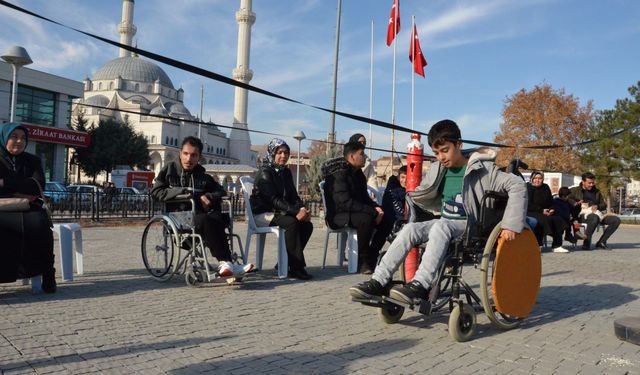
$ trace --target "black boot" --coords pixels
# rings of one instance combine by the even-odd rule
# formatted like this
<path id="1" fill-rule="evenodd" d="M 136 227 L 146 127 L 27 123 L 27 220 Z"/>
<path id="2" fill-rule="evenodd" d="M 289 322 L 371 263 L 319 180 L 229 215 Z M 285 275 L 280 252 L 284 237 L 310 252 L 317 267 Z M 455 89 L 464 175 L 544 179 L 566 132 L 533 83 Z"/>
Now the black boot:
<path id="1" fill-rule="evenodd" d="M 55 277 L 55 268 L 53 268 L 49 271 L 47 271 L 43 273 L 42 278 L 42 288 L 45 293 L 55 293 L 57 289 L 57 287 Z"/>

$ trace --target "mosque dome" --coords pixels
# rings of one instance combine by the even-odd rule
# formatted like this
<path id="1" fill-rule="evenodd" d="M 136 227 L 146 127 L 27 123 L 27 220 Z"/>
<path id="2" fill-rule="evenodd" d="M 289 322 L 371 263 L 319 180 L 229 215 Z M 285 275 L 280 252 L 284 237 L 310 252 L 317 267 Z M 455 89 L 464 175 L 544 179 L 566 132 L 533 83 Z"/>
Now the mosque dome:
<path id="1" fill-rule="evenodd" d="M 153 108 L 150 112 L 151 115 L 161 115 L 165 116 L 169 114 L 168 113 L 166 109 L 165 109 L 160 105 L 158 106 Z"/>
<path id="2" fill-rule="evenodd" d="M 93 96 L 88 98 L 84 100 L 85 103 L 91 105 L 99 106 L 101 107 L 105 107 L 109 104 L 109 100 L 106 96 L 102 95 L 95 95 Z"/>
<path id="3" fill-rule="evenodd" d="M 188 109 L 181 103 L 174 103 L 170 106 L 169 110 L 171 114 L 173 114 L 181 116 L 191 116 L 191 115 Z"/>
<path id="4" fill-rule="evenodd" d="M 160 67 L 149 61 L 136 57 L 128 56 L 114 59 L 107 63 L 96 71 L 92 80 L 112 80 L 120 77 L 126 80 L 143 82 L 148 83 L 152 83 L 158 80 L 163 86 L 175 89 L 169 77 Z"/>

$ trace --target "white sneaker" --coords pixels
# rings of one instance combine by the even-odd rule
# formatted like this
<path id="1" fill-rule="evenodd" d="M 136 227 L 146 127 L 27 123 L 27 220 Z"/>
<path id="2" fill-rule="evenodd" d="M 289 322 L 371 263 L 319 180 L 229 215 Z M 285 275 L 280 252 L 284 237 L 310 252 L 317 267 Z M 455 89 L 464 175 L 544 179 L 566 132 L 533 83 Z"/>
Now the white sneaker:
<path id="1" fill-rule="evenodd" d="M 225 261 L 221 261 L 219 264 L 218 268 L 218 272 L 219 276 L 225 277 L 232 276 L 234 273 L 234 268 L 232 263 Z"/>
<path id="2" fill-rule="evenodd" d="M 566 249 L 561 246 L 553 249 L 553 252 L 556 253 L 568 253 L 571 251 L 567 249 Z"/>
<path id="3" fill-rule="evenodd" d="M 233 269 L 233 274 L 236 275 L 241 275 L 250 272 L 254 269 L 254 265 L 250 263 L 246 264 L 234 264 L 232 265 Z"/>

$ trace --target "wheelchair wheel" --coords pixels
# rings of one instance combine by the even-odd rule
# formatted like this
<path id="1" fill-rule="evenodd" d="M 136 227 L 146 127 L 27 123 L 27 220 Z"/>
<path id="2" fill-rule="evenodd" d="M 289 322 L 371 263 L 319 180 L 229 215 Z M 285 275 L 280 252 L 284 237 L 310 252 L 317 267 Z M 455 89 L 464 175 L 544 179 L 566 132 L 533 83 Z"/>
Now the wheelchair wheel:
<path id="1" fill-rule="evenodd" d="M 393 324 L 398 322 L 401 318 L 404 312 L 405 308 L 399 305 L 387 303 L 383 307 L 378 308 L 378 314 L 380 318 L 384 323 L 389 324 Z"/>
<path id="2" fill-rule="evenodd" d="M 480 287 L 480 295 L 484 311 L 490 320 L 498 329 L 505 330 L 509 330 L 518 326 L 523 319 L 506 315 L 501 313 L 496 310 L 491 291 L 491 285 L 495 269 L 495 264 L 496 246 L 498 238 L 502 228 L 498 223 L 492 231 L 486 243 L 484 250 L 480 267 L 481 274 Z"/>
<path id="3" fill-rule="evenodd" d="M 448 326 L 450 336 L 457 342 L 465 342 L 470 340 L 476 332 L 476 316 L 473 307 L 469 304 L 460 304 L 456 303 L 450 315 Z"/>
<path id="4" fill-rule="evenodd" d="M 201 272 L 197 270 L 190 270 L 185 273 L 185 281 L 188 286 L 196 286 L 203 281 L 203 278 Z"/>
<path id="5" fill-rule="evenodd" d="M 161 217 L 155 217 L 148 223 L 143 232 L 141 249 L 143 262 L 147 271 L 155 278 L 161 281 L 169 280 L 173 276 L 172 267 L 174 256 L 174 229 Z"/>

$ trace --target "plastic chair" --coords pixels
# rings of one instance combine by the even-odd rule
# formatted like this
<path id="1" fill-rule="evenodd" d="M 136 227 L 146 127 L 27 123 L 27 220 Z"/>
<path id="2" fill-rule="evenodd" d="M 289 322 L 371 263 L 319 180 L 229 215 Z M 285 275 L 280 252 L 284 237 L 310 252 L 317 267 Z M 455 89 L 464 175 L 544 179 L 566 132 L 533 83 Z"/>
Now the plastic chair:
<path id="1" fill-rule="evenodd" d="M 382 200 L 384 191 L 381 191 L 371 186 L 367 185 L 367 189 L 370 196 L 375 200 L 378 205 L 382 205 Z"/>
<path id="2" fill-rule="evenodd" d="M 286 251 L 285 238 L 285 230 L 275 226 L 261 227 L 256 225 L 252 211 L 250 201 L 250 196 L 253 189 L 254 179 L 249 176 L 243 176 L 239 178 L 242 188 L 243 197 L 245 205 L 245 217 L 248 224 L 247 235 L 245 243 L 246 253 L 244 253 L 248 262 L 251 245 L 251 237 L 257 234 L 256 245 L 256 259 L 255 264 L 258 269 L 262 269 L 266 234 L 272 233 L 276 235 L 278 242 L 278 274 L 279 278 L 286 278 L 288 273 L 288 256 Z"/>
<path id="3" fill-rule="evenodd" d="M 337 258 L 337 265 L 340 266 L 344 263 L 345 246 L 348 252 L 348 273 L 358 273 L 358 257 L 357 234 L 355 228 L 345 227 L 333 230 L 325 220 L 326 230 L 325 234 L 323 260 L 322 268 L 325 269 L 329 238 L 331 234 L 337 234 L 338 245 Z M 321 181 L 319 184 L 324 211 L 326 216 L 327 209 L 326 200 L 324 192 L 324 187 L 325 181 Z"/>

